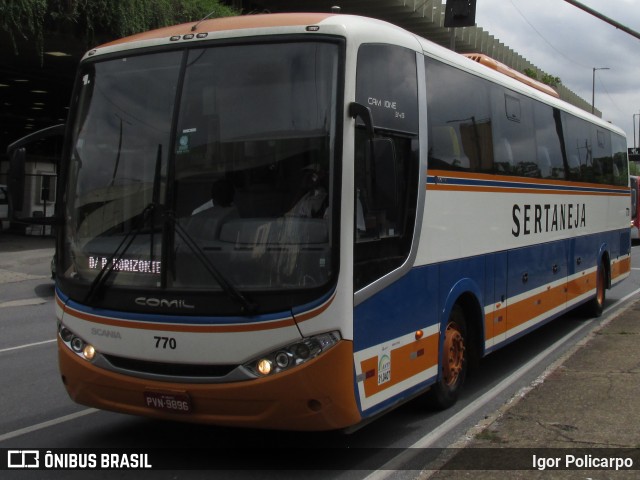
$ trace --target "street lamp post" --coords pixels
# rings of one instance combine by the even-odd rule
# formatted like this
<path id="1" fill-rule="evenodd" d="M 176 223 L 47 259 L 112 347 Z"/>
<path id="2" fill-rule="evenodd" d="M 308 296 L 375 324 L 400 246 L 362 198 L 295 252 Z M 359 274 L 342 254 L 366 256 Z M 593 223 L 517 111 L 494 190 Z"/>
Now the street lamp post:
<path id="1" fill-rule="evenodd" d="M 636 131 L 635 122 L 636 116 L 640 116 L 640 113 L 635 113 L 637 114 L 633 114 L 633 124 L 634 142 L 634 149 L 638 148 L 637 147 L 636 138 Z M 639 125 L 639 129 L 640 131 L 640 127 Z"/>
<path id="2" fill-rule="evenodd" d="M 595 96 L 595 74 L 596 70 L 608 70 L 611 68 L 605 67 L 593 67 L 592 91 L 592 104 L 591 113 L 594 114 L 595 110 L 594 106 Z"/>

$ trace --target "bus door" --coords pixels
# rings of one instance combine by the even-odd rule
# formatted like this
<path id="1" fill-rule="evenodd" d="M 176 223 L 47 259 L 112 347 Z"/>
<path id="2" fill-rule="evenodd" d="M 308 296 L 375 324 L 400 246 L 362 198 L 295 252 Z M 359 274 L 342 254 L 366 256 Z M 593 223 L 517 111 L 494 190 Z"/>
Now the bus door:
<path id="1" fill-rule="evenodd" d="M 487 289 L 486 294 L 487 302 L 492 302 L 485 306 L 485 344 L 488 351 L 505 340 L 506 340 L 507 318 L 507 274 L 508 256 L 507 252 L 499 252 L 487 257 L 486 281 L 485 284 Z"/>
<path id="2" fill-rule="evenodd" d="M 429 275 L 436 270 L 427 268 L 411 268 L 408 261 L 414 235 L 419 187 L 419 161 L 417 56 L 415 51 L 398 46 L 379 44 L 362 44 L 358 52 L 355 102 L 350 105 L 350 115 L 356 119 L 354 159 L 353 277 L 355 297 L 354 324 L 354 356 L 360 405 L 367 416 L 407 388 L 414 387 L 427 379 L 425 371 L 433 370 L 432 375 L 436 373 L 437 353 L 430 357 L 423 352 L 437 352 L 437 326 L 427 326 L 430 311 L 437 312 L 437 303 L 426 297 Z M 425 330 L 423 342 L 416 342 L 415 332 Z"/>

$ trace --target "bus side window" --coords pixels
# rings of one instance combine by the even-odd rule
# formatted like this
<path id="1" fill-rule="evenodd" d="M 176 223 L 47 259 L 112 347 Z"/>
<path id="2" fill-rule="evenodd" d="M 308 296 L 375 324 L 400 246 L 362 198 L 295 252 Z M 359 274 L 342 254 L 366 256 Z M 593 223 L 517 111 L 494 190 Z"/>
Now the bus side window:
<path id="1" fill-rule="evenodd" d="M 494 171 L 494 148 L 501 148 L 493 143 L 493 123 L 491 106 L 489 101 L 490 93 L 490 84 L 485 80 L 437 61 L 426 58 L 427 113 L 429 136 L 428 169 L 433 170 L 462 170 L 487 173 Z"/>

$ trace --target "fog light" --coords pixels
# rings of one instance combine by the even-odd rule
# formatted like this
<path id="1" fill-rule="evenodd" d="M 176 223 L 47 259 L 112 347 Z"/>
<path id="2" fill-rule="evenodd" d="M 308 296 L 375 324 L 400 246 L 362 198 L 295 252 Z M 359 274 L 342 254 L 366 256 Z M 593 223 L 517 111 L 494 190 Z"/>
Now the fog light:
<path id="1" fill-rule="evenodd" d="M 83 340 L 78 337 L 74 337 L 71 341 L 70 345 L 73 350 L 78 353 L 82 352 L 85 344 L 84 344 Z"/>
<path id="2" fill-rule="evenodd" d="M 272 368 L 272 365 L 270 361 L 266 359 L 261 359 L 257 364 L 257 371 L 263 375 L 267 375 L 271 372 Z"/>
<path id="3" fill-rule="evenodd" d="M 92 345 L 88 344 L 83 348 L 83 354 L 86 360 L 92 360 L 95 356 L 96 352 L 95 349 Z"/>

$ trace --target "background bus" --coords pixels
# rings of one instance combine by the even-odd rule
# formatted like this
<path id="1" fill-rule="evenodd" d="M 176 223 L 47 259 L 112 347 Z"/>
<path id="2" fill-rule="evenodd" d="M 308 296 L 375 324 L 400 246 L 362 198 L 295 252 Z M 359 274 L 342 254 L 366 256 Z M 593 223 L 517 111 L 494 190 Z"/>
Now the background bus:
<path id="1" fill-rule="evenodd" d="M 631 202 L 631 239 L 636 240 L 640 239 L 640 217 L 638 209 L 640 208 L 638 200 L 638 195 L 640 186 L 639 181 L 640 177 L 636 176 L 630 176 Z"/>
<path id="2" fill-rule="evenodd" d="M 602 311 L 606 288 L 628 276 L 630 268 L 629 193 L 626 142 L 622 130 L 495 70 L 444 49 L 385 22 L 346 15 L 292 14 L 227 18 L 151 31 L 94 49 L 80 63 L 60 172 L 57 211 L 56 307 L 60 371 L 68 393 L 78 403 L 139 415 L 234 426 L 317 430 L 353 427 L 424 392 L 430 403 L 443 408 L 456 402 L 470 363 L 583 303 L 597 315 Z"/>

